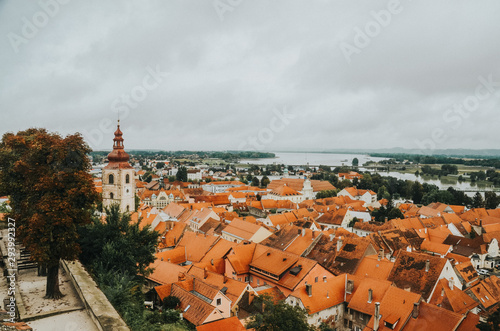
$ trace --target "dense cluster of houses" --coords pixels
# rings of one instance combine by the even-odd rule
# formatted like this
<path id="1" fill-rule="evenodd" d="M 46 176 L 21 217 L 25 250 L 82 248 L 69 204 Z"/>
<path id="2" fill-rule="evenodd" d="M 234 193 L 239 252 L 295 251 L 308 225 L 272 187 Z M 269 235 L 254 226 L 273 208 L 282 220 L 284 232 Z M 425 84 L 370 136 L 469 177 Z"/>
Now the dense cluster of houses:
<path id="1" fill-rule="evenodd" d="M 349 187 L 340 191 L 336 197 L 316 199 L 317 192 L 336 189 L 329 183 L 302 178 L 282 178 L 274 180 L 264 189 L 233 180 L 213 181 L 209 183 L 171 182 L 160 177 L 145 184 L 138 174 L 134 190 L 142 203 L 132 215 L 132 221 L 159 232 L 160 238 L 152 273 L 147 277 L 148 305 L 159 306 L 164 298 L 174 296 L 180 299 L 180 308 L 184 318 L 197 326 L 199 330 L 242 329 L 253 301 L 258 296 L 266 294 L 275 300 L 285 300 L 286 304 L 307 308 L 309 324 L 316 326 L 324 323 L 337 330 L 460 330 L 476 330 L 476 325 L 498 309 L 500 301 L 500 279 L 489 271 L 495 271 L 499 260 L 500 210 L 473 209 L 436 203 L 425 206 L 406 203 L 397 204 L 404 217 L 380 223 L 372 221 L 371 212 L 388 201 L 378 200 L 375 192 Z M 104 172 L 101 183 L 103 195 L 111 191 Z M 345 178 L 359 178 L 354 174 L 345 174 Z"/>
<path id="2" fill-rule="evenodd" d="M 154 185 L 136 180 L 136 191 L 141 200 L 140 208 L 132 215 L 133 221 L 139 221 L 141 227 L 149 226 L 161 234 L 156 261 L 150 266 L 155 270 L 148 276 L 149 296 L 153 304 L 160 305 L 164 298 L 170 295 L 180 298 L 183 317 L 197 326 L 210 325 L 222 327 L 228 323 L 243 325 L 245 320 L 238 321 L 257 295 L 269 294 L 276 299 L 308 309 L 308 323 L 317 326 L 324 322 L 339 330 L 415 330 L 431 324 L 440 330 L 474 330 L 476 324 L 497 309 L 500 302 L 500 279 L 493 275 L 486 277 L 479 275 L 478 271 L 494 270 L 499 259 L 500 210 L 472 209 L 435 203 L 425 207 L 407 203 L 397 206 L 406 217 L 381 223 L 373 222 L 369 212 L 386 202 L 378 201 L 375 193 L 350 187 L 340 191 L 337 197 L 314 199 L 314 193 L 330 188 L 331 184 L 307 179 L 286 178 L 272 181 L 267 189 L 252 187 L 237 181 L 220 181 L 194 188 L 188 183 L 177 182 Z M 312 198 L 295 200 L 296 193 Z"/>

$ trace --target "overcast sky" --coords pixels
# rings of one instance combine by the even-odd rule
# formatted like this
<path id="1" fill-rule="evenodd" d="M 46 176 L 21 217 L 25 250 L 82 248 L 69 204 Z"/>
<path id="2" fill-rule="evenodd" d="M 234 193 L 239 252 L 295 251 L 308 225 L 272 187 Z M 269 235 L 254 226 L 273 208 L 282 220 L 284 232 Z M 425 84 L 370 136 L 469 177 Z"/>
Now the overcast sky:
<path id="1" fill-rule="evenodd" d="M 126 149 L 143 148 L 174 150 L 196 150 L 257 149 L 266 151 L 287 150 L 321 150 L 343 148 L 499 148 L 500 90 L 500 1 L 390 1 L 264 0 L 93 1 L 45 0 L 35 1 L 3 0 L 0 6 L 0 133 L 40 126 L 64 134 L 81 132 L 93 149 L 110 149 L 119 111 Z"/>

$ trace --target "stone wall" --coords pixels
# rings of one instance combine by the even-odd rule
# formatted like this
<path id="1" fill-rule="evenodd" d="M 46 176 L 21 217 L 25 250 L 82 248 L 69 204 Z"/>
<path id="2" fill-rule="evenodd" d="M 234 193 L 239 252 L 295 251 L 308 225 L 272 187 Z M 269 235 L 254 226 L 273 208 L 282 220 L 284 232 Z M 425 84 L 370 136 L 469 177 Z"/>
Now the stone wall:
<path id="1" fill-rule="evenodd" d="M 102 331 L 128 331 L 130 330 L 126 324 L 118 313 L 107 299 L 103 292 L 97 287 L 97 285 L 92 278 L 87 272 L 79 261 L 63 261 L 61 263 L 62 268 L 66 271 L 70 278 L 76 291 L 87 310 L 97 326 Z"/>

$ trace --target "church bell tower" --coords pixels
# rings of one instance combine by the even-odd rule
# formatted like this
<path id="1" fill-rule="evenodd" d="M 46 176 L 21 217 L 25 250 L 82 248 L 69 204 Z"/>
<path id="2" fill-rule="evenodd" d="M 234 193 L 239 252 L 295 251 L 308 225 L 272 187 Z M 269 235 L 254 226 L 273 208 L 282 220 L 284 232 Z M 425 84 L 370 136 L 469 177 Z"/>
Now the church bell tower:
<path id="1" fill-rule="evenodd" d="M 130 156 L 124 151 L 123 139 L 121 129 L 118 121 L 117 129 L 114 133 L 113 146 L 113 150 L 108 155 L 108 159 L 109 163 L 105 166 L 102 172 L 103 192 L 103 207 L 108 207 L 113 204 L 119 204 L 121 212 L 131 212 L 135 210 L 135 172 L 133 168 L 129 163 Z"/>

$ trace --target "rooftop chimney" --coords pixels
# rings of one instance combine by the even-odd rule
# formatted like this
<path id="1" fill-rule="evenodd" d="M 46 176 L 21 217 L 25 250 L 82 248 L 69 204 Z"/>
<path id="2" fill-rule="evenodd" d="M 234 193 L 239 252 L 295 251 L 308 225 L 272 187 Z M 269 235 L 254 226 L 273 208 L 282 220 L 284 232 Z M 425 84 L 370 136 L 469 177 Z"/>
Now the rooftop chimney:
<path id="1" fill-rule="evenodd" d="M 334 234 L 330 234 L 329 238 L 331 243 L 331 240 L 332 242 L 335 237 L 335 235 Z"/>
<path id="2" fill-rule="evenodd" d="M 445 290 L 443 286 L 441 293 L 441 296 L 444 296 L 445 292 Z"/>
<path id="3" fill-rule="evenodd" d="M 343 242 L 342 237 L 338 237 L 340 238 L 337 241 L 337 252 L 340 251 L 343 245 Z"/>
<path id="4" fill-rule="evenodd" d="M 449 280 L 449 287 L 452 291 L 454 288 L 453 278 L 452 276 Z"/>
<path id="5" fill-rule="evenodd" d="M 425 272 L 428 272 L 430 268 L 430 260 L 426 260 L 425 268 Z"/>
<path id="6" fill-rule="evenodd" d="M 353 292 L 354 286 L 353 280 L 348 279 L 347 282 L 346 289 L 346 293 L 351 294 Z"/>
<path id="7" fill-rule="evenodd" d="M 384 249 L 382 248 L 380 248 L 378 257 L 378 261 L 381 261 L 379 260 L 383 259 L 384 255 Z"/>
<path id="8" fill-rule="evenodd" d="M 329 298 L 329 291 L 327 291 L 327 298 Z"/>
<path id="9" fill-rule="evenodd" d="M 309 297 L 313 296 L 312 295 L 312 285 L 310 284 L 306 284 L 306 291 Z"/>
<path id="10" fill-rule="evenodd" d="M 325 276 L 323 276 L 323 280 L 326 284 L 327 280 L 327 277 Z"/>
<path id="11" fill-rule="evenodd" d="M 419 313 L 419 302 L 416 303 L 415 302 L 413 308 L 412 313 L 412 317 L 416 319 L 418 317 Z"/>
<path id="12" fill-rule="evenodd" d="M 371 303 L 373 298 L 373 290 L 370 288 L 368 291 L 368 303 Z"/>
<path id="13" fill-rule="evenodd" d="M 374 323 L 373 330 L 376 331 L 378 330 L 380 321 L 380 303 L 376 301 L 375 306 L 374 319 Z"/>
<path id="14" fill-rule="evenodd" d="M 304 228 L 302 228 L 301 233 L 302 237 L 306 236 L 305 235 L 305 231 L 306 232 Z"/>

